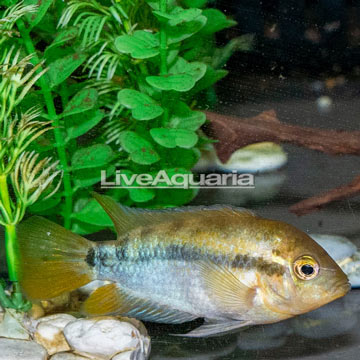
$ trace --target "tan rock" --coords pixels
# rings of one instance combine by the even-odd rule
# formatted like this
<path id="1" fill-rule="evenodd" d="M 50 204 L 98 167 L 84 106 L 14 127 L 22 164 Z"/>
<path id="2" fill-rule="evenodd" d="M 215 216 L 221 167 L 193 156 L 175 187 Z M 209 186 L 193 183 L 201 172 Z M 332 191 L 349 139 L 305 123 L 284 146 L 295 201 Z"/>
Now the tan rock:
<path id="1" fill-rule="evenodd" d="M 60 352 L 67 351 L 71 349 L 65 338 L 63 332 L 63 330 L 67 324 L 77 319 L 71 315 L 65 314 L 56 314 L 54 315 L 47 316 L 39 319 L 34 335 L 34 339 L 40 344 L 45 347 L 49 354 L 50 355 Z"/>
<path id="2" fill-rule="evenodd" d="M 52 356 L 51 356 L 50 360 L 86 360 L 90 359 L 73 353 L 71 352 L 60 352 L 62 353 L 58 353 Z"/>
<path id="3" fill-rule="evenodd" d="M 62 310 L 67 308 L 69 304 L 70 300 L 70 293 L 65 293 L 57 297 L 47 300 L 41 301 L 41 305 L 44 310 L 46 314 L 56 311 Z"/>
<path id="4" fill-rule="evenodd" d="M 31 309 L 30 309 L 28 313 L 31 318 L 35 320 L 36 320 L 44 316 L 45 314 L 45 312 L 43 308 L 38 304 L 33 304 Z"/>

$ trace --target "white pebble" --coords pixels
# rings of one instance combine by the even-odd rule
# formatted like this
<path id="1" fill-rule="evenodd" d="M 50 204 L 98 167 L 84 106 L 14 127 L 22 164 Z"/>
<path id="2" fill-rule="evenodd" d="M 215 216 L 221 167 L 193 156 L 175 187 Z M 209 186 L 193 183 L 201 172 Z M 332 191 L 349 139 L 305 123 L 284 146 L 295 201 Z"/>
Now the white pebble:
<path id="1" fill-rule="evenodd" d="M 0 360 L 47 360 L 48 355 L 45 349 L 40 345 L 35 342 L 23 340 L 10 339 L 4 338 L 0 338 Z"/>
<path id="2" fill-rule="evenodd" d="M 143 336 L 135 326 L 127 322 L 117 320 L 119 319 L 108 317 L 99 317 L 101 318 L 83 319 L 79 319 L 70 323 L 65 327 L 64 332 L 65 337 L 72 349 L 81 354 L 92 356 L 98 356 L 104 358 L 110 358 L 125 351 L 139 352 L 137 359 L 146 359 L 148 355 L 150 344 L 147 336 Z"/>
<path id="3" fill-rule="evenodd" d="M 70 347 L 67 342 L 63 334 L 63 330 L 67 324 L 77 319 L 71 315 L 65 314 L 54 314 L 56 315 L 47 316 L 39 319 L 34 336 L 35 340 L 40 344 L 45 347 L 50 355 L 60 352 L 70 350 Z"/>

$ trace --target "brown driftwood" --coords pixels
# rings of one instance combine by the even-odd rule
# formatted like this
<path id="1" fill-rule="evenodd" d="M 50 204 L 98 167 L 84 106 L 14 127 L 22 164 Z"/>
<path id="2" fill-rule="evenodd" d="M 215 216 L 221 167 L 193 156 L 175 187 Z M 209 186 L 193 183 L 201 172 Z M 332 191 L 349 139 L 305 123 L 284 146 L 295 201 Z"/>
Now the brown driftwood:
<path id="1" fill-rule="evenodd" d="M 326 130 L 285 124 L 279 121 L 274 110 L 269 110 L 250 118 L 241 118 L 209 112 L 206 112 L 207 117 L 210 121 L 210 127 L 211 135 L 219 141 L 215 145 L 216 151 L 219 158 L 222 162 L 226 162 L 234 151 L 240 148 L 253 143 L 267 141 L 271 141 L 277 143 L 290 143 L 326 153 L 334 155 L 345 154 L 360 155 L 360 131 Z"/>
<path id="2" fill-rule="evenodd" d="M 206 112 L 207 117 L 210 121 L 210 128 L 211 136 L 219 140 L 215 145 L 216 152 L 219 158 L 222 162 L 226 162 L 234 151 L 240 148 L 253 143 L 266 141 L 270 141 L 278 143 L 290 143 L 329 154 L 334 155 L 341 155 L 345 154 L 360 155 L 360 131 L 326 130 L 285 124 L 279 121 L 274 110 L 270 110 L 261 113 L 255 117 L 247 118 L 241 118 L 209 112 Z M 317 210 L 327 204 L 334 201 L 360 195 L 360 175 L 349 184 L 329 191 L 329 192 L 304 200 L 290 207 L 290 211 L 298 215 L 304 215 Z"/>
<path id="3" fill-rule="evenodd" d="M 318 210 L 327 204 L 334 201 L 341 200 L 355 196 L 360 195 L 360 176 L 357 176 L 352 182 L 348 184 L 331 190 L 323 194 L 301 201 L 290 207 L 290 211 L 294 213 L 299 216 L 307 214 Z"/>

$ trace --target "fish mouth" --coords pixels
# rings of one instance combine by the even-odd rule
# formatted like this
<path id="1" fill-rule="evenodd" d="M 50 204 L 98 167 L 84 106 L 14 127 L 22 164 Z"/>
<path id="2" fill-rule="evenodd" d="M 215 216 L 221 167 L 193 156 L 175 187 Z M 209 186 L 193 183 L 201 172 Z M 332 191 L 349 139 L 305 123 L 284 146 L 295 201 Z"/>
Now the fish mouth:
<path id="1" fill-rule="evenodd" d="M 345 295 L 351 290 L 351 286 L 350 282 L 345 282 L 347 283 L 341 282 L 339 282 L 334 285 L 334 289 L 333 293 L 336 297 L 334 298 L 338 298 L 341 297 Z"/>

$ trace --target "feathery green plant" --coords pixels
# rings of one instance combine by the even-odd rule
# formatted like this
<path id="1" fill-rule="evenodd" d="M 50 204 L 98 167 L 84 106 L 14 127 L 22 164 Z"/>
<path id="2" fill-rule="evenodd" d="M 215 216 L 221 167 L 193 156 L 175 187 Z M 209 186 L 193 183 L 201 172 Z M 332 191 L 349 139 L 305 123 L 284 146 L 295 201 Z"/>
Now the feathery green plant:
<path id="1" fill-rule="evenodd" d="M 57 191 L 60 183 L 51 190 L 52 185 L 55 178 L 61 176 L 62 171 L 57 169 L 58 161 L 53 162 L 51 158 L 45 158 L 39 159 L 39 155 L 34 151 L 30 152 L 26 151 L 35 140 L 51 129 L 51 122 L 39 120 L 40 112 L 38 108 L 33 107 L 24 112 L 19 112 L 19 106 L 30 90 L 47 70 L 38 71 L 42 66 L 42 62 L 33 67 L 29 66 L 33 55 L 22 56 L 21 50 L 14 45 L 6 47 L 8 39 L 17 33 L 13 30 L 14 23 L 27 13 L 35 12 L 36 7 L 19 4 L 7 9 L 3 17 L 0 21 L 0 47 L 3 51 L 0 67 L 0 224 L 5 228 L 5 240 L 6 256 L 10 281 L 14 281 L 14 292 L 9 296 L 5 294 L 4 287 L 0 284 L 0 302 L 2 306 L 20 309 L 29 309 L 29 303 L 23 299 L 17 285 L 17 275 L 15 269 L 15 265 L 17 258 L 16 225 L 21 221 L 27 208 L 35 203 L 40 197 L 47 198 Z"/>
<path id="2" fill-rule="evenodd" d="M 139 173 L 155 174 L 161 169 L 170 174 L 188 174 L 199 157 L 199 149 L 210 140 L 201 135 L 198 130 L 207 119 L 199 109 L 209 106 L 215 99 L 213 85 L 228 73 L 222 67 L 232 52 L 239 49 L 247 50 L 251 39 L 247 37 L 235 39 L 221 49 L 216 48 L 215 36 L 217 32 L 236 24 L 217 9 L 206 7 L 208 0 L 102 0 L 73 0 L 66 2 L 59 0 L 24 0 L 19 3 L 13 0 L 0 0 L 0 18 L 1 76 L 0 143 L 1 171 L 0 175 L 2 224 L 8 230 L 7 251 L 10 280 L 16 280 L 13 264 L 16 240 L 15 225 L 24 216 L 25 210 L 47 216 L 80 234 L 88 234 L 113 225 L 108 216 L 89 194 L 100 183 L 100 170 L 105 170 L 110 179 L 118 168 L 128 175 Z M 192 189 L 148 189 L 134 188 L 108 190 L 107 194 L 127 205 L 158 208 L 181 205 L 190 201 L 196 194 Z"/>

